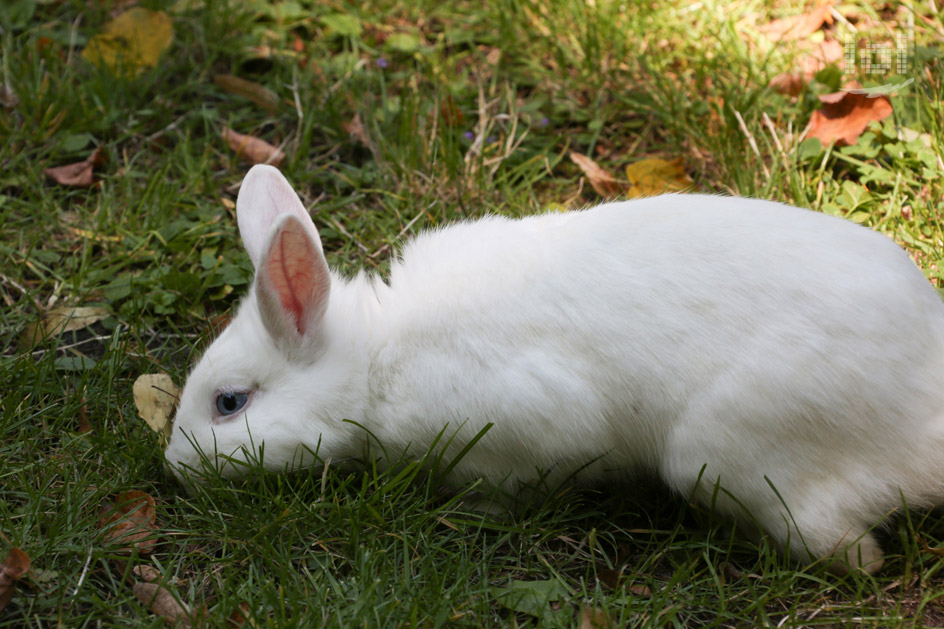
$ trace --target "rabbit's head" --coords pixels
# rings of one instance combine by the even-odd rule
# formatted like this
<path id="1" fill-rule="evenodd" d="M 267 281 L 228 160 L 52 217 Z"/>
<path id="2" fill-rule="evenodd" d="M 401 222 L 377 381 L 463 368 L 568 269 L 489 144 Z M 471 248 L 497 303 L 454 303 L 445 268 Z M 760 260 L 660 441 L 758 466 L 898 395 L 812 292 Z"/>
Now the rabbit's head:
<path id="1" fill-rule="evenodd" d="M 201 469 L 201 453 L 226 476 L 238 476 L 246 460 L 261 460 L 266 468 L 276 470 L 312 463 L 316 450 L 323 459 L 348 456 L 353 441 L 352 426 L 342 421 L 353 407 L 357 353 L 351 351 L 350 324 L 328 306 L 333 288 L 340 284 L 329 271 L 315 227 L 295 192 L 277 169 L 269 166 L 254 166 L 244 179 L 236 205 L 241 238 L 255 268 L 253 287 L 230 324 L 212 344 L 190 374 L 183 391 L 165 457 L 178 476 L 189 468 Z"/>

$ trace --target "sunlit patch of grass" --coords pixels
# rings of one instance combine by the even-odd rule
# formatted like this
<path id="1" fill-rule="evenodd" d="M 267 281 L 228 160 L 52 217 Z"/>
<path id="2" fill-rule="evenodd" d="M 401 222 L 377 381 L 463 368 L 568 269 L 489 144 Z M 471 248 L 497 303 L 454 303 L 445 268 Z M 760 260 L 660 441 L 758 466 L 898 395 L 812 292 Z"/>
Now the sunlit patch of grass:
<path id="1" fill-rule="evenodd" d="M 841 215 L 882 230 L 906 246 L 933 281 L 942 279 L 941 148 L 940 15 L 916 20 L 919 64 L 912 89 L 895 97 L 895 114 L 852 147 L 822 150 L 798 142 L 819 94 L 834 90 L 835 75 L 821 75 L 795 99 L 775 93 L 768 81 L 791 65 L 792 50 L 757 47 L 747 35 L 759 22 L 801 11 L 797 3 L 728 2 L 670 3 L 564 1 L 296 3 L 254 2 L 150 2 L 174 15 L 175 44 L 158 67 L 124 79 L 82 61 L 79 50 L 110 16 L 107 3 L 38 3 L 32 18 L 0 35 L 0 79 L 18 95 L 19 104 L 0 113 L 0 469 L 0 551 L 13 544 L 27 551 L 35 568 L 0 618 L 0 626 L 161 624 L 132 594 L 132 565 L 152 565 L 182 601 L 206 607 L 210 624 L 219 625 L 245 602 L 256 625 L 481 626 L 534 625 L 534 618 L 499 605 L 489 587 L 559 578 L 571 592 L 559 624 L 570 627 L 581 604 L 601 609 L 618 625 L 741 626 L 940 623 L 942 514 L 903 512 L 882 536 L 889 560 L 879 576 L 832 577 L 817 566 L 799 566 L 656 483 L 585 489 L 554 487 L 506 515 L 482 515 L 469 488 L 444 492 L 434 474 L 405 460 L 392 468 L 250 476 L 243 482 L 214 481 L 188 496 L 164 470 L 157 439 L 134 414 L 130 385 L 138 374 L 164 370 L 181 383 L 197 349 L 247 286 L 252 270 L 237 241 L 232 205 L 246 166 L 219 137 L 224 125 L 265 139 L 287 151 L 285 170 L 313 214 L 331 264 L 348 273 L 363 268 L 383 273 L 397 247 L 418 230 L 494 212 L 516 216 L 598 200 L 565 156 L 569 148 L 587 154 L 615 172 L 641 157 L 682 158 L 699 191 L 773 198 Z M 148 557 L 119 556 L 102 544 L 101 509 L 118 491 L 143 490 L 157 499 L 158 544 Z M 25 347 L 22 331 L 55 304 L 106 306 L 111 316 L 91 327 Z M 94 189 L 71 189 L 51 184 L 42 169 L 84 159 L 96 145 L 108 152 Z M 217 88 L 212 77 L 223 72 L 261 83 L 279 96 L 273 113 Z M 625 587 L 614 589 L 599 574 L 621 570 Z M 358 116 L 364 136 L 350 132 Z"/>

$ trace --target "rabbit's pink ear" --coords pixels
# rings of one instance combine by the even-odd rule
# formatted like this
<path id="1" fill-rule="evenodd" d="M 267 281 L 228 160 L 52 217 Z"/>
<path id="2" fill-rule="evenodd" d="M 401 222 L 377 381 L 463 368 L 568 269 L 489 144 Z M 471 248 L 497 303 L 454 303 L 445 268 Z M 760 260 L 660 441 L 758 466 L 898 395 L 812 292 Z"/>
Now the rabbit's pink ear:
<path id="1" fill-rule="evenodd" d="M 302 220 L 293 214 L 286 214 L 277 218 L 256 269 L 255 284 L 260 313 L 265 327 L 276 341 L 286 349 L 295 348 L 309 341 L 320 339 L 321 321 L 327 307 L 330 290 L 330 273 L 319 243 L 312 236 Z"/>
<path id="2" fill-rule="evenodd" d="M 306 210 L 292 187 L 278 169 L 267 165 L 257 165 L 252 167 L 243 180 L 237 199 L 237 219 L 240 233 L 246 250 L 255 268 L 259 269 L 260 261 L 267 238 L 275 221 L 283 214 L 291 214 L 297 217 L 310 236 L 318 252 L 322 251 L 319 235 Z"/>

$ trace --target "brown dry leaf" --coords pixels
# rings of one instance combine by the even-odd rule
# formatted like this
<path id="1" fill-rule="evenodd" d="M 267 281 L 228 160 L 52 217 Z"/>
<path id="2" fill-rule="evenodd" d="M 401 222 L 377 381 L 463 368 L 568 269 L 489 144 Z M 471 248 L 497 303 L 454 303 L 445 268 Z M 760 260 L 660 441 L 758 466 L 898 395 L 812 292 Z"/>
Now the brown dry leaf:
<path id="1" fill-rule="evenodd" d="M 774 42 L 785 40 L 795 40 L 804 39 L 820 29 L 825 22 L 831 24 L 833 20 L 831 12 L 832 3 L 829 2 L 818 6 L 808 13 L 799 16 L 777 19 L 757 29 L 770 40 Z"/>
<path id="2" fill-rule="evenodd" d="M 96 183 L 93 172 L 95 167 L 103 163 L 105 156 L 103 148 L 97 147 L 87 159 L 80 162 L 57 167 L 44 168 L 44 174 L 58 184 L 77 187 L 89 187 Z"/>
<path id="3" fill-rule="evenodd" d="M 603 610 L 597 608 L 586 606 L 582 606 L 580 610 L 579 619 L 579 629 L 615 629 L 617 625 Z"/>
<path id="4" fill-rule="evenodd" d="M 779 74 L 770 81 L 770 86 L 781 93 L 797 96 L 820 70 L 833 63 L 839 63 L 843 60 L 844 54 L 843 46 L 837 41 L 832 39 L 827 39 L 817 44 L 810 44 L 808 52 L 799 61 L 799 66 L 797 70 Z"/>
<path id="5" fill-rule="evenodd" d="M 133 393 L 134 401 L 140 417 L 146 422 L 149 427 L 160 435 L 164 441 L 170 436 L 172 425 L 171 419 L 179 396 L 179 390 L 169 375 L 164 373 L 140 375 L 133 384 Z"/>
<path id="6" fill-rule="evenodd" d="M 153 612 L 165 620 L 181 627 L 188 627 L 192 625 L 193 616 L 189 606 L 177 600 L 168 589 L 156 583 L 134 583 L 133 590 L 136 598 Z"/>
<path id="7" fill-rule="evenodd" d="M 618 589 L 622 586 L 623 576 L 619 571 L 604 567 L 598 567 L 596 571 L 597 579 L 602 583 L 612 589 Z"/>
<path id="8" fill-rule="evenodd" d="M 66 332 L 85 328 L 108 317 L 110 313 L 106 308 L 98 307 L 58 307 L 44 313 L 41 320 L 27 325 L 20 338 L 20 347 L 26 350 L 44 339 Z"/>
<path id="9" fill-rule="evenodd" d="M 102 307 L 59 307 L 46 312 L 43 317 L 43 326 L 45 333 L 49 335 L 83 329 L 110 316 L 109 309 Z"/>
<path id="10" fill-rule="evenodd" d="M 637 596 L 649 597 L 653 596 L 651 590 L 648 586 L 636 584 L 637 585 L 632 585 L 628 588 L 631 593 Z"/>
<path id="11" fill-rule="evenodd" d="M 217 74 L 213 78 L 215 84 L 226 92 L 245 97 L 265 111 L 273 113 L 277 110 L 279 103 L 278 96 L 271 90 L 259 83 L 228 74 Z"/>
<path id="12" fill-rule="evenodd" d="M 157 582 L 160 578 L 160 574 L 157 569 L 152 566 L 144 564 L 145 565 L 139 565 L 132 568 L 132 573 L 143 581 L 149 583 Z"/>
<path id="13" fill-rule="evenodd" d="M 818 96 L 824 106 L 813 112 L 807 137 L 818 138 L 825 146 L 836 140 L 837 145 L 854 144 L 872 121 L 879 121 L 892 114 L 892 107 L 889 98 L 884 95 L 872 98 L 864 94 L 842 91 Z"/>
<path id="14" fill-rule="evenodd" d="M 209 322 L 209 329 L 213 335 L 218 335 L 224 331 L 232 321 L 232 316 L 227 313 L 221 313 L 212 317 Z"/>
<path id="15" fill-rule="evenodd" d="M 356 140 L 366 147 L 370 147 L 370 142 L 365 130 L 359 113 L 357 113 L 350 122 L 342 122 L 341 125 L 343 129 L 347 132 L 350 137 Z"/>
<path id="16" fill-rule="evenodd" d="M 244 159 L 254 164 L 270 164 L 277 167 L 281 165 L 285 158 L 285 154 L 281 150 L 265 141 L 250 135 L 243 135 L 227 127 L 223 128 L 222 137 L 237 154 Z"/>
<path id="17" fill-rule="evenodd" d="M 939 558 L 944 558 L 944 548 L 934 548 L 929 545 L 924 538 L 918 536 L 918 540 L 921 546 L 923 551 L 933 555 Z"/>
<path id="18" fill-rule="evenodd" d="M 134 74 L 146 68 L 156 66 L 161 55 L 170 45 L 173 39 L 173 24 L 168 15 L 161 11 L 153 11 L 135 6 L 104 25 L 102 32 L 92 37 L 82 53 L 83 58 L 97 65 L 105 65 L 117 74 L 123 73 Z"/>
<path id="19" fill-rule="evenodd" d="M 597 164 L 594 160 L 587 156 L 570 150 L 569 157 L 582 171 L 595 191 L 601 196 L 605 198 L 613 198 L 622 195 L 625 191 L 625 186 Z"/>
<path id="20" fill-rule="evenodd" d="M 141 555 L 147 555 L 152 551 L 155 544 L 154 534 L 157 530 L 155 525 L 156 515 L 156 506 L 154 500 L 148 493 L 133 490 L 118 494 L 113 505 L 109 506 L 99 524 L 103 528 L 107 528 L 104 538 L 105 544 L 114 544 L 123 550 L 130 551 L 135 548 Z"/>
<path id="21" fill-rule="evenodd" d="M 249 617 L 249 604 L 246 602 L 241 602 L 237 608 L 233 611 L 227 619 L 227 626 L 235 628 L 244 626 Z"/>
<path id="22" fill-rule="evenodd" d="M 627 577 L 619 571 L 604 567 L 597 567 L 596 572 L 598 581 L 610 588 L 615 590 L 625 588 L 626 586 Z M 629 585 L 627 589 L 634 595 L 647 597 L 651 596 L 651 591 L 648 586 L 637 584 Z"/>
<path id="23" fill-rule="evenodd" d="M 692 185 L 692 181 L 685 172 L 683 158 L 676 158 L 672 160 L 665 160 L 657 158 L 650 158 L 637 161 L 626 167 L 626 175 L 629 183 L 628 198 L 633 198 L 653 196 L 669 192 L 677 192 L 688 190 Z"/>
<path id="24" fill-rule="evenodd" d="M 30 569 L 31 563 L 27 554 L 18 548 L 12 547 L 8 552 L 6 558 L 0 566 L 0 612 L 7 605 L 13 594 L 13 587 L 16 581 L 23 577 Z"/>

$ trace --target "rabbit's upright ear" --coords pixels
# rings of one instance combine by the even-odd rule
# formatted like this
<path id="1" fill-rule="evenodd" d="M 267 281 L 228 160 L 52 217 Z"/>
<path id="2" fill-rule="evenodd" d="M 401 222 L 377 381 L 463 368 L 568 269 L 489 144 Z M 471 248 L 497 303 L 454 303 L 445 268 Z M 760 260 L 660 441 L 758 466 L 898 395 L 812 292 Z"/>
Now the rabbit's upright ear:
<path id="1" fill-rule="evenodd" d="M 267 166 L 255 166 L 246 176 L 237 201 L 238 222 L 243 241 L 256 269 L 255 280 L 256 296 L 263 324 L 279 346 L 293 354 L 298 349 L 302 355 L 310 355 L 311 344 L 321 341 L 321 321 L 327 307 L 330 290 L 330 274 L 315 227 L 294 191 L 278 170 Z"/>
<path id="2" fill-rule="evenodd" d="M 277 218 L 284 214 L 293 214 L 299 218 L 314 242 L 318 251 L 322 251 L 319 235 L 307 212 L 290 184 L 277 168 L 267 165 L 255 165 L 249 170 L 242 183 L 237 200 L 237 218 L 240 235 L 254 267 L 258 270 L 262 253 L 270 231 Z"/>

